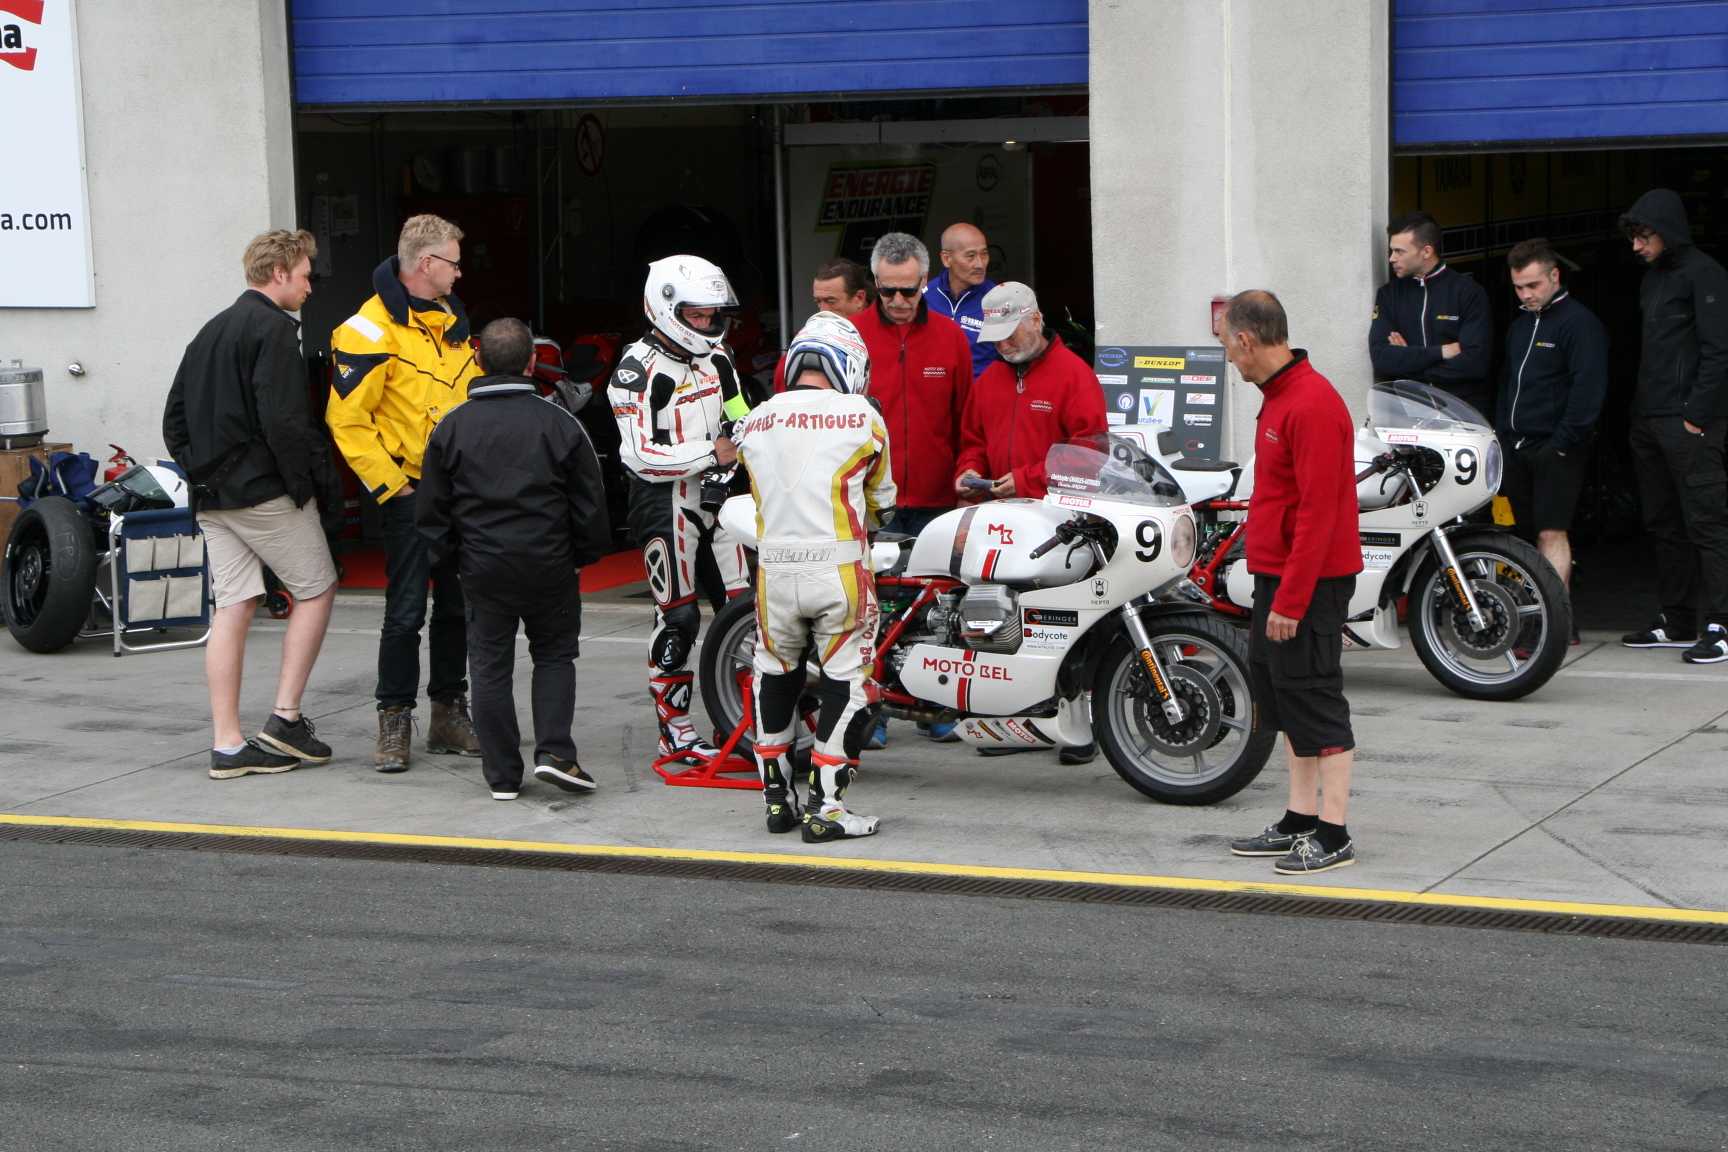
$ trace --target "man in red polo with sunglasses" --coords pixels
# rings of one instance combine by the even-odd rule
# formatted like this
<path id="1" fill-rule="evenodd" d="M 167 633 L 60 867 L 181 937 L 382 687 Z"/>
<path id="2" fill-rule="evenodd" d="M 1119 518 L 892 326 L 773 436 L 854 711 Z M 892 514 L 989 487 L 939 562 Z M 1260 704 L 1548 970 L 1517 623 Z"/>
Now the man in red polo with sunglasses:
<path id="1" fill-rule="evenodd" d="M 957 504 L 952 482 L 960 449 L 962 418 L 972 383 L 972 345 L 957 322 L 930 311 L 923 296 L 931 263 L 927 246 L 910 234 L 892 231 L 876 241 L 868 261 L 878 294 L 877 302 L 850 317 L 868 347 L 870 371 L 867 395 L 877 403 L 888 431 L 893 478 L 898 494 L 896 513 L 884 529 L 916 536 L 931 520 Z M 866 748 L 881 748 L 887 744 L 886 718 L 882 718 L 866 739 Z M 952 721 L 929 726 L 932 737 L 943 742 L 956 738 Z"/>
<path id="2" fill-rule="evenodd" d="M 878 302 L 851 317 L 869 349 L 870 375 L 868 395 L 877 401 L 888 429 L 895 484 L 900 494 L 897 512 L 885 529 L 914 535 L 938 515 L 956 506 L 952 477 L 960 446 L 962 417 L 972 381 L 972 349 L 963 329 L 949 318 L 930 312 L 923 297 L 929 270 L 929 254 L 925 244 L 905 232 L 882 235 L 871 252 L 870 267 L 878 293 Z"/>

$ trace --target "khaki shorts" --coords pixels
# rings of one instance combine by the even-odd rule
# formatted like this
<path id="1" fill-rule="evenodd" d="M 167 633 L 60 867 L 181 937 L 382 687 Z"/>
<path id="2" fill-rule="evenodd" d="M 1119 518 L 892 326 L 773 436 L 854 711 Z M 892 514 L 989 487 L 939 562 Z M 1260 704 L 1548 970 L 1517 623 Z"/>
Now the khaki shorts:
<path id="1" fill-rule="evenodd" d="M 205 539 L 216 606 L 221 609 L 265 594 L 263 567 L 267 565 L 282 584 L 298 601 L 320 595 L 336 583 L 337 575 L 314 501 L 298 509 L 286 495 L 249 508 L 203 510 L 196 516 Z"/>

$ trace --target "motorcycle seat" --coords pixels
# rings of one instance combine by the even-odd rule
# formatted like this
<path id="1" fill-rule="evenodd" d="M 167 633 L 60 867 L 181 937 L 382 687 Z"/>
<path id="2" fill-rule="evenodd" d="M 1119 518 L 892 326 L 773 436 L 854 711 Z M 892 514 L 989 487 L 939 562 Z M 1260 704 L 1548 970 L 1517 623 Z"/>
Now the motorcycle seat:
<path id="1" fill-rule="evenodd" d="M 1171 462 L 1172 469 L 1177 471 L 1200 472 L 1222 472 L 1236 470 L 1241 466 L 1234 461 L 1218 460 L 1212 460 L 1184 457 Z"/>

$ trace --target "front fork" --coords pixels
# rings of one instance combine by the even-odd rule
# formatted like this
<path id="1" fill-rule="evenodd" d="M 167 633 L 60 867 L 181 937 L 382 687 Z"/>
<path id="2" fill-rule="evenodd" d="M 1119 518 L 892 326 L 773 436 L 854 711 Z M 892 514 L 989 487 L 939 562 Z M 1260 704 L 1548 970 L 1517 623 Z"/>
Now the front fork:
<path id="1" fill-rule="evenodd" d="M 1125 627 L 1136 646 L 1139 658 L 1147 673 L 1158 701 L 1168 721 L 1172 724 L 1180 724 L 1186 719 L 1185 710 L 1181 702 L 1170 689 L 1169 683 L 1148 631 L 1138 612 L 1139 600 L 1128 601 L 1119 609 Z"/>
<path id="2" fill-rule="evenodd" d="M 1486 628 L 1486 623 L 1469 582 L 1465 579 L 1445 531 L 1440 527 L 1435 527 L 1430 534 L 1430 539 L 1441 561 L 1441 572 L 1454 601 L 1459 610 L 1466 613 L 1474 630 L 1480 632 Z"/>

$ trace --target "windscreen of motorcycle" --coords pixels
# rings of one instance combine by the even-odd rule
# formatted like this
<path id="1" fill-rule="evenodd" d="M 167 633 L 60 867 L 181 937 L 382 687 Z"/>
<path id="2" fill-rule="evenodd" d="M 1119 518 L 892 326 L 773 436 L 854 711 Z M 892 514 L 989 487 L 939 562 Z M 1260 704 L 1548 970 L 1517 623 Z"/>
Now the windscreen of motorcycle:
<path id="1" fill-rule="evenodd" d="M 1107 443 L 1058 443 L 1051 446 L 1046 457 L 1048 488 L 1051 493 L 1131 504 L 1170 507 L 1187 503 L 1182 488 L 1163 464 L 1148 454 L 1137 444 L 1125 438 L 1110 436 Z"/>
<path id="2" fill-rule="evenodd" d="M 1452 430 L 1489 430 L 1489 423 L 1470 404 L 1443 390 L 1426 383 L 1410 380 L 1397 380 L 1377 383 L 1371 389 L 1368 402 L 1369 426 L 1379 429 Z"/>

